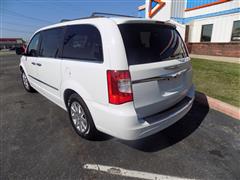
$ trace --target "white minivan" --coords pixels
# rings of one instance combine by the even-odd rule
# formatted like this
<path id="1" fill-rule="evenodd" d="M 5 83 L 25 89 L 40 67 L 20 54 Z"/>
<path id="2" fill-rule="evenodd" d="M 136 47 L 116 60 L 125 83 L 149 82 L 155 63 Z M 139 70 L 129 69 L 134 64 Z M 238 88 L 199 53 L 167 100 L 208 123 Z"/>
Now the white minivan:
<path id="1" fill-rule="evenodd" d="M 29 92 L 36 90 L 50 100 L 67 111 L 74 129 L 81 136 L 88 139 L 96 138 L 100 131 L 121 139 L 130 140 L 139 139 L 153 134 L 171 125 L 182 118 L 191 108 L 194 98 L 194 87 L 192 81 L 192 68 L 189 56 L 185 45 L 175 26 L 169 23 L 130 17 L 118 17 L 95 15 L 90 17 L 58 23 L 38 30 L 33 36 L 25 52 L 21 58 L 20 67 L 21 75 L 24 87 Z"/>

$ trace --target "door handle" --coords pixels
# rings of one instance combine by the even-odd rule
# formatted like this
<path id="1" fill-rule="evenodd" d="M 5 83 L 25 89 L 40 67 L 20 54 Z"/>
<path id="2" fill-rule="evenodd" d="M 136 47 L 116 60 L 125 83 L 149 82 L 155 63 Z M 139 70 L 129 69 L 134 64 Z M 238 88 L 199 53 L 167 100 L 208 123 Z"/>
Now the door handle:
<path id="1" fill-rule="evenodd" d="M 39 63 L 35 63 L 37 64 L 36 65 L 41 66 L 43 65 Z"/>
<path id="2" fill-rule="evenodd" d="M 36 63 L 34 62 L 32 62 L 32 65 L 36 65 Z"/>

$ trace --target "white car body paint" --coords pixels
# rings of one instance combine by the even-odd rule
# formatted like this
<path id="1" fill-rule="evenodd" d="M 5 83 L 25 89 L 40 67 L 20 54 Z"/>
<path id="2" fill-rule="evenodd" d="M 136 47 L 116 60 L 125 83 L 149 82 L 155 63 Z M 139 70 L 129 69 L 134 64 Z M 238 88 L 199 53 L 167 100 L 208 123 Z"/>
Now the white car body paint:
<path id="1" fill-rule="evenodd" d="M 156 21 L 133 18 L 103 18 L 91 18 L 60 23 L 40 29 L 34 34 L 53 28 L 74 25 L 91 25 L 97 28 L 100 33 L 102 42 L 103 59 L 103 63 L 91 63 L 87 61 L 79 61 L 65 58 L 53 59 L 55 58 L 31 57 L 22 56 L 20 65 L 24 70 L 32 87 L 47 98 L 65 110 L 67 110 L 64 100 L 64 90 L 71 89 L 80 95 L 88 107 L 93 118 L 95 125 L 98 130 L 121 139 L 132 140 L 145 137 L 155 133 L 171 125 L 183 117 L 191 108 L 194 98 L 194 87 L 192 83 L 192 70 L 190 60 L 188 57 L 182 59 L 136 65 L 129 65 L 122 36 L 118 26 L 119 24 L 130 23 L 153 23 Z M 130 72 L 132 82 L 157 76 L 171 76 L 183 70 L 187 70 L 184 74 L 174 77 L 177 79 L 170 81 L 165 81 L 157 80 L 149 82 L 132 84 L 133 94 L 133 101 L 118 105 L 110 104 L 108 94 L 107 70 L 124 70 Z M 42 66 L 33 66 L 32 63 L 40 63 Z M 178 104 L 188 97 L 188 101 L 184 103 Z M 170 69 L 175 66 L 180 68 L 174 69 Z"/>

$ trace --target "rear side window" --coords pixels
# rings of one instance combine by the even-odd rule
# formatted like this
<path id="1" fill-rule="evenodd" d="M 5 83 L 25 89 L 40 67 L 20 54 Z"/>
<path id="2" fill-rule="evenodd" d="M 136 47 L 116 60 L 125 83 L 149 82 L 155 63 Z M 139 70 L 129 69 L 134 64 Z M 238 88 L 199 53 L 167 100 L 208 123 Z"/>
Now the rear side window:
<path id="1" fill-rule="evenodd" d="M 41 32 L 41 38 L 40 55 L 38 56 L 43 57 L 51 57 L 55 58 L 59 56 L 60 51 L 63 37 L 63 28 L 56 28 L 47 30 Z"/>
<path id="2" fill-rule="evenodd" d="M 100 33 L 97 28 L 91 25 L 75 25 L 71 26 L 68 26 L 65 35 L 64 40 L 64 44 L 62 58 L 67 58 L 79 60 L 97 62 L 102 62 L 103 60 L 102 46 L 101 37 Z"/>
<path id="3" fill-rule="evenodd" d="M 36 34 L 31 40 L 28 46 L 27 53 L 28 56 L 34 56 L 32 57 L 36 56 L 34 57 L 38 56 L 39 52 L 38 54 L 38 48 L 40 39 L 40 35 L 38 34 Z"/>
<path id="4" fill-rule="evenodd" d="M 157 24 L 142 24 L 123 24 L 119 25 L 120 32 L 121 32 L 128 60 L 128 65 L 133 65 L 149 63 L 158 62 L 168 60 L 178 59 L 182 58 L 187 57 L 187 54 L 184 43 L 175 28 L 169 26 Z"/>

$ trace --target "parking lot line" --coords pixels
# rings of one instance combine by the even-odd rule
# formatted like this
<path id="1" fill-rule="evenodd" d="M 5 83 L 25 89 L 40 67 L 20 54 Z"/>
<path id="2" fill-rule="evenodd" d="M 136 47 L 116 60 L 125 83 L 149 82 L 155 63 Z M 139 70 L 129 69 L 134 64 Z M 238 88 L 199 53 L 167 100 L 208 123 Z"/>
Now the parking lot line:
<path id="1" fill-rule="evenodd" d="M 164 175 L 157 174 L 153 173 L 138 171 L 133 170 L 129 170 L 118 167 L 101 165 L 97 164 L 85 164 L 83 167 L 84 169 L 93 170 L 104 172 L 109 174 L 122 176 L 135 178 L 151 180 L 164 180 L 168 179 L 175 180 L 189 180 L 191 179 L 177 177 Z"/>

